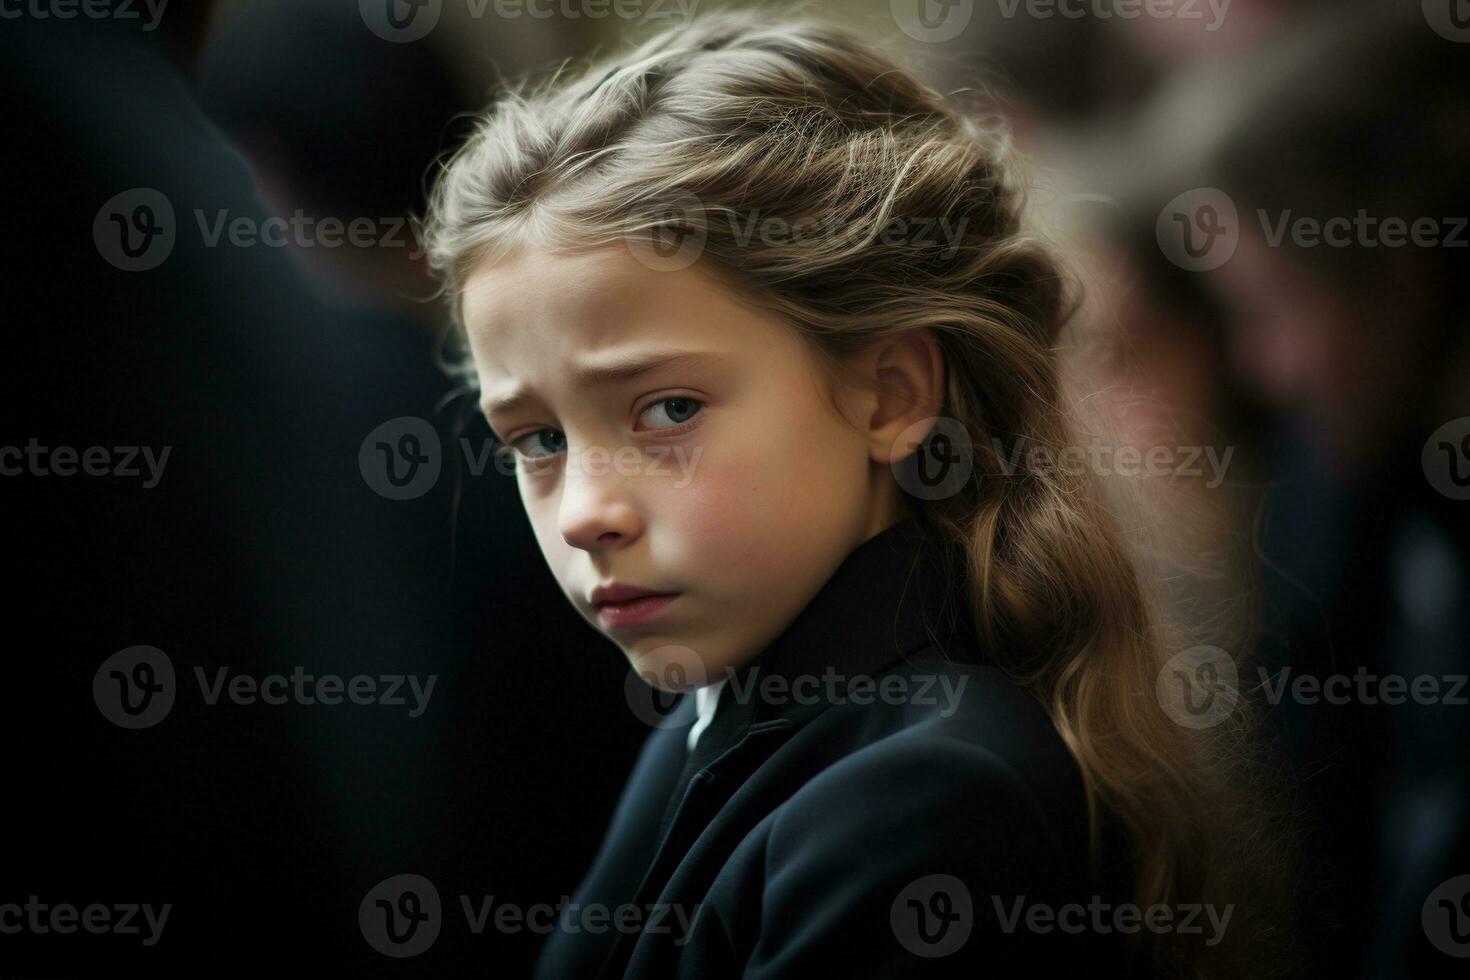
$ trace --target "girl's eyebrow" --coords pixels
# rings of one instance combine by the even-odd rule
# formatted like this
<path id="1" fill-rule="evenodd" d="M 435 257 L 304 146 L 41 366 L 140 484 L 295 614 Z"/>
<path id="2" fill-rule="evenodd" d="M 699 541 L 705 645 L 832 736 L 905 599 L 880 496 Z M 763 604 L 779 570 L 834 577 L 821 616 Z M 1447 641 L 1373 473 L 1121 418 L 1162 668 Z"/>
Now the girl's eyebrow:
<path id="1" fill-rule="evenodd" d="M 723 361 L 722 356 L 712 352 L 664 349 L 646 351 L 621 352 L 601 363 L 586 363 L 572 369 L 570 375 L 575 385 L 582 387 L 626 381 L 664 367 L 677 366 L 689 368 L 708 367 Z M 493 396 L 488 392 L 481 398 L 481 409 L 487 417 L 498 412 L 509 412 L 519 407 L 532 397 L 530 391 L 515 385 L 506 394 Z"/>

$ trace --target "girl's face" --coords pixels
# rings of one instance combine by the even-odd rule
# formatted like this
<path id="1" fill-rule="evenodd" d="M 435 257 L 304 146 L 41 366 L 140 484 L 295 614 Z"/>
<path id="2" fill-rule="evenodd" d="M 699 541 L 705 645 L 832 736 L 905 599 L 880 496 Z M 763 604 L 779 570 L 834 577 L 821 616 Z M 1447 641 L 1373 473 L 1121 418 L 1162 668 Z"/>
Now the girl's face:
<path id="1" fill-rule="evenodd" d="M 473 270 L 463 294 L 463 312 L 485 412 L 494 433 L 516 453 L 518 487 L 539 545 L 563 591 L 581 615 L 613 640 L 650 682 L 669 691 L 701 686 L 755 656 L 788 625 L 856 546 L 896 521 L 904 513 L 887 459 L 869 426 L 850 423 L 875 405 L 850 389 L 834 391 L 803 337 L 774 315 L 749 308 L 696 264 L 673 272 L 652 269 L 622 245 L 571 255 L 526 250 Z M 674 596 L 669 600 L 599 607 L 593 590 L 621 586 Z"/>

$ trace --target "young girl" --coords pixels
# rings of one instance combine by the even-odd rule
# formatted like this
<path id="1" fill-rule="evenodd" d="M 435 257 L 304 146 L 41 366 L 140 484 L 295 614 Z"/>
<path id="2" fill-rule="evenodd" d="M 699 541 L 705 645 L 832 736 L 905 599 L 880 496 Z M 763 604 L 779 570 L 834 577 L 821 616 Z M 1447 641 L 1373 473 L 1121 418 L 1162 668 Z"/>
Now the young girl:
<path id="1" fill-rule="evenodd" d="M 542 976 L 854 976 L 1260 974 L 1277 960 L 1273 856 L 1242 774 L 1243 708 L 1209 726 L 1175 723 L 1160 675 L 1168 658 L 1151 605 L 1092 481 L 1076 467 L 1047 465 L 1069 441 L 1053 348 L 1067 308 L 1055 259 L 1022 229 L 1003 134 L 982 129 L 904 70 L 837 28 L 752 14 L 720 14 L 658 36 L 618 62 L 510 94 L 491 109 L 436 182 L 427 226 L 431 259 L 446 284 L 492 432 L 516 457 L 520 494 L 545 557 L 568 599 L 657 688 L 695 693 L 649 736 L 591 870 L 562 914 L 539 963 Z"/>

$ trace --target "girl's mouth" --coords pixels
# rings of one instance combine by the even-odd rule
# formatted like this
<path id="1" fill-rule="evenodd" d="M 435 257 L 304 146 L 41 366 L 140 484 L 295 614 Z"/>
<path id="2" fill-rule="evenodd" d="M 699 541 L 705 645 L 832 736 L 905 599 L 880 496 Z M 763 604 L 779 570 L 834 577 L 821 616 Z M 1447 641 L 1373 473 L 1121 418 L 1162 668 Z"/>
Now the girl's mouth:
<path id="1" fill-rule="evenodd" d="M 627 628 L 641 624 L 653 618 L 680 596 L 678 593 L 647 595 L 621 601 L 602 602 L 597 605 L 597 613 L 599 621 L 605 628 L 612 629 Z"/>

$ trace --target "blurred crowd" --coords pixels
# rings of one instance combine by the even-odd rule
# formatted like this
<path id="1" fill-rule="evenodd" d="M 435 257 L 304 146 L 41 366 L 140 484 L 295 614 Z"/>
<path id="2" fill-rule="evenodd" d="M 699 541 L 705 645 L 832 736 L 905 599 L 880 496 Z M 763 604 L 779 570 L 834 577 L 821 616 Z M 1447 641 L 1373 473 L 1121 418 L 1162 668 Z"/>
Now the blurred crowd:
<path id="1" fill-rule="evenodd" d="M 1470 930 L 1461 899 L 1470 865 L 1470 716 L 1463 690 L 1470 663 L 1470 275 L 1466 217 L 1470 210 L 1470 37 L 1452 4 L 1237 2 L 1218 31 L 1176 20 L 1048 22 L 1013 53 L 997 50 L 1021 109 L 1021 139 L 1042 163 L 1039 209 L 1074 250 L 1089 293 L 1070 348 L 1091 368 L 1078 379 L 1102 431 L 1163 463 L 1149 491 L 1169 559 L 1154 571 L 1186 571 L 1194 585 L 1171 592 L 1178 614 L 1229 650 L 1240 692 L 1257 706 L 1289 770 L 1289 807 L 1297 817 L 1296 926 L 1322 975 L 1397 977 L 1436 975 L 1448 962 L 1439 930 Z M 1053 60 L 1048 29 L 1063 35 L 1077 62 Z M 1182 464 L 1200 449 L 1223 465 L 1187 471 Z M 1234 600 L 1241 614 L 1232 625 L 1209 621 Z"/>
<path id="2" fill-rule="evenodd" d="M 609 809 L 626 768 L 577 757 L 577 733 L 595 724 L 629 760 L 645 730 L 605 696 L 621 684 L 622 667 L 581 625 L 534 618 L 562 605 L 505 480 L 448 479 L 407 509 L 365 492 L 356 457 L 363 435 L 397 415 L 431 418 L 447 444 L 485 438 L 472 405 L 433 364 L 444 317 L 414 238 L 432 162 L 464 134 L 463 117 L 522 72 L 615 46 L 630 23 L 616 16 L 568 16 L 578 5 L 521 4 L 518 16 L 475 16 L 476 4 L 445 3 L 425 37 L 385 39 L 355 0 L 236 0 L 166 12 L 156 31 L 35 21 L 6 24 L 6 85 L 26 94 L 14 125 L 29 138 L 5 151 L 8 185 L 40 190 L 57 215 L 13 263 L 38 275 L 100 265 L 85 229 L 103 200 L 130 187 L 167 187 L 180 213 L 170 280 L 85 275 L 76 290 L 15 290 L 10 309 L 65 329 L 17 339 L 10 419 L 47 407 L 52 440 L 99 431 L 126 405 L 137 436 L 197 447 L 200 470 L 139 527 L 128 502 L 75 501 L 67 550 L 43 522 L 19 551 L 38 573 L 18 600 L 68 621 L 72 645 L 95 644 L 96 629 L 170 621 L 174 645 L 275 651 L 280 665 L 314 661 L 292 647 L 337 649 L 456 676 L 450 728 L 386 733 L 327 721 L 328 758 L 294 759 L 301 732 L 253 729 L 226 747 L 244 768 L 200 818 L 244 830 L 259 804 L 292 842 L 284 853 L 243 843 L 231 887 L 248 895 L 271 891 L 270 866 L 309 868 L 299 903 L 346 902 L 404 864 L 532 901 L 571 890 L 598 837 L 587 807 Z M 1144 4 L 1004 1 L 933 6 L 969 17 L 961 31 L 905 33 L 898 0 L 808 4 L 921 57 L 936 87 L 980 92 L 1006 114 L 1030 166 L 1037 223 L 1072 255 L 1084 301 L 1067 337 L 1079 395 L 1109 438 L 1161 463 L 1147 493 L 1165 503 L 1155 535 L 1201 574 L 1172 596 L 1180 615 L 1228 606 L 1239 622 L 1201 637 L 1226 649 L 1292 775 L 1290 808 L 1300 819 L 1296 926 L 1323 976 L 1431 976 L 1449 960 L 1435 941 L 1434 915 L 1464 943 L 1470 908 L 1438 910 L 1430 895 L 1470 865 L 1470 691 L 1453 684 L 1470 672 L 1470 96 L 1470 14 L 1458 0 L 1246 0 Z M 210 252 L 188 202 L 208 216 L 370 218 L 370 244 L 327 249 L 298 234 L 277 250 Z M 196 889 L 175 814 L 154 813 L 141 789 L 121 827 L 176 857 L 169 880 Z M 119 789 L 118 765 L 138 771 L 138 745 L 97 749 L 74 782 Z M 101 547 L 154 556 L 130 574 L 105 573 L 67 556 Z M 1388 679 L 1436 679 L 1438 696 L 1395 703 L 1381 695 Z M 401 750 L 401 772 L 352 768 L 366 744 Z M 1345 699 L 1305 696 L 1296 680 L 1357 677 Z M 95 664 L 37 666 L 39 683 L 70 683 Z M 39 584 L 105 597 L 83 614 Z M 166 771 L 189 745 L 153 743 L 149 763 Z M 283 780 L 282 805 L 253 799 L 260 780 Z M 112 857 L 117 883 L 150 872 Z M 230 603 L 231 589 L 256 597 L 258 616 Z M 74 833 L 110 850 L 80 816 Z M 533 956 L 536 937 L 524 937 L 509 958 Z M 304 478 L 320 490 L 310 503 L 294 492 Z"/>

